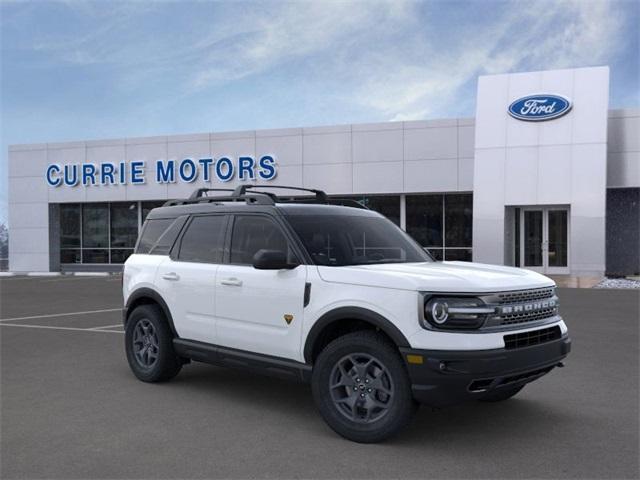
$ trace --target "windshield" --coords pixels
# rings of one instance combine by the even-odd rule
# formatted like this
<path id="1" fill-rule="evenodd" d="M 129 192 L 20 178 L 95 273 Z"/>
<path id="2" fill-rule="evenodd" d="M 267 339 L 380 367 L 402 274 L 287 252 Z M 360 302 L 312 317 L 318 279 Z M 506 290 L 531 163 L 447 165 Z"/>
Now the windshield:
<path id="1" fill-rule="evenodd" d="M 370 216 L 327 215 L 293 215 L 288 217 L 289 222 L 300 238 L 309 254 L 317 265 L 336 266 L 361 265 L 388 263 L 403 263 L 432 261 L 431 257 L 404 232 L 390 221 L 382 217 Z"/>

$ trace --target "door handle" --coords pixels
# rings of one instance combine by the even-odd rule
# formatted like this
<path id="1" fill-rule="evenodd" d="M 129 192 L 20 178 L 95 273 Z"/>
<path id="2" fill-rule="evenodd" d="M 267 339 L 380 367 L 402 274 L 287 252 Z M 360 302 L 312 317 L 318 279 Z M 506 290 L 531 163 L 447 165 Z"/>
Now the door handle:
<path id="1" fill-rule="evenodd" d="M 164 274 L 162 276 L 163 279 L 171 281 L 177 281 L 181 278 L 180 277 L 177 273 L 173 272 L 168 273 Z"/>
<path id="2" fill-rule="evenodd" d="M 243 281 L 236 278 L 225 278 L 227 279 L 222 279 L 220 283 L 223 285 L 230 286 L 242 286 Z"/>

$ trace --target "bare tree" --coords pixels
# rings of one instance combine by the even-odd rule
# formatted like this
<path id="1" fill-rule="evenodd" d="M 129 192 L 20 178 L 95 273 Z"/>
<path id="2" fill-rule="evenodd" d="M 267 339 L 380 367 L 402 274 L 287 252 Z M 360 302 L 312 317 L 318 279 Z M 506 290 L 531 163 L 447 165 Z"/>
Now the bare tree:
<path id="1" fill-rule="evenodd" d="M 8 240 L 9 232 L 7 227 L 4 223 L 0 223 L 0 271 L 8 269 Z"/>

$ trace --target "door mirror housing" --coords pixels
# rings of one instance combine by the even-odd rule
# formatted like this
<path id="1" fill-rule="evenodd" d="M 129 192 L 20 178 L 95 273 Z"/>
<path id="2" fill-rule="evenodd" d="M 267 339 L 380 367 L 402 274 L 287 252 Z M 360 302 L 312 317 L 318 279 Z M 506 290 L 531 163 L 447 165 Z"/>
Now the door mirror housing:
<path id="1" fill-rule="evenodd" d="M 277 250 L 260 249 L 253 257 L 253 267 L 262 270 L 269 270 L 292 269 L 299 265 L 296 263 L 291 263 L 287 261 L 287 255 L 284 251 Z"/>

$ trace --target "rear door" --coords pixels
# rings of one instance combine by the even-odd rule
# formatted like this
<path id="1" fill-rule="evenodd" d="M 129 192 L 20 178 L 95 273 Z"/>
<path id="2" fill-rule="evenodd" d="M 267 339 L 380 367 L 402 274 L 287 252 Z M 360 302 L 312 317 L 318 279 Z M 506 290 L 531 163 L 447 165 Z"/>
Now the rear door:
<path id="1" fill-rule="evenodd" d="M 223 214 L 193 216 L 184 228 L 184 232 L 173 249 L 171 255 L 159 266 L 156 282 L 171 312 L 177 333 L 181 338 L 216 344 L 215 315 L 215 277 L 223 257 L 224 239 L 228 216 Z"/>
<path id="2" fill-rule="evenodd" d="M 280 250 L 287 253 L 291 262 L 299 261 L 290 240 L 282 226 L 273 217 L 257 214 L 239 214 L 234 216 L 231 228 L 230 249 L 227 262 L 218 268 L 216 284 L 216 326 L 219 345 L 242 350 L 300 360 L 300 345 L 303 320 L 304 294 L 307 271 L 304 264 L 292 269 L 274 270 L 257 270 L 252 265 L 253 256 L 261 249 Z"/>

